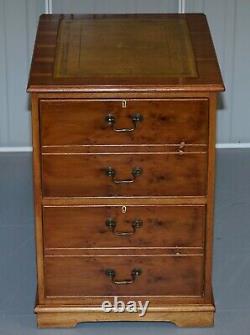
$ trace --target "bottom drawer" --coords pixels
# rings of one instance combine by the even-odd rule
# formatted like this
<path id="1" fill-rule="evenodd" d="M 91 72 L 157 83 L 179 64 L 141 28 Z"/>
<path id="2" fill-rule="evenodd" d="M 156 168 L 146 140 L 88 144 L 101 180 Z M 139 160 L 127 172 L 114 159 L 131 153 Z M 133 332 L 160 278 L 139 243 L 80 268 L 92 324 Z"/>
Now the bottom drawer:
<path id="1" fill-rule="evenodd" d="M 203 292 L 203 256 L 199 254 L 195 255 L 187 255 L 175 256 L 171 255 L 115 256 L 71 256 L 67 257 L 49 256 L 45 257 L 45 294 L 47 298 L 51 297 L 66 298 L 77 298 L 87 296 L 168 296 L 202 296 Z"/>

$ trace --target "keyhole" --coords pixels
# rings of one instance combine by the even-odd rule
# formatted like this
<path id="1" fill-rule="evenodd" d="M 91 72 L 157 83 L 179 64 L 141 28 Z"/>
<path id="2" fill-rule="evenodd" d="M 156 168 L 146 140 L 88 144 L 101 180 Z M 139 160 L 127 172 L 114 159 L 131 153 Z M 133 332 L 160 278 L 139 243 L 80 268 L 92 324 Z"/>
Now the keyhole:
<path id="1" fill-rule="evenodd" d="M 126 206 L 122 206 L 122 212 L 123 214 L 126 213 L 127 209 Z"/>

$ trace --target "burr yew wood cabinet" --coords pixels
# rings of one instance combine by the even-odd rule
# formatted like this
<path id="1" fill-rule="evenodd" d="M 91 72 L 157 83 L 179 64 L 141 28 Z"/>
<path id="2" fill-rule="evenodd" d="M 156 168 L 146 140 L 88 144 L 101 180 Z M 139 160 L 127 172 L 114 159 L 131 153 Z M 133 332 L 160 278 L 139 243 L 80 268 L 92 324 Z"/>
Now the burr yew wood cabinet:
<path id="1" fill-rule="evenodd" d="M 101 321 L 170 321 L 179 326 L 212 326 L 215 309 L 211 285 L 216 115 L 216 96 L 224 88 L 205 15 L 199 14 L 141 14 L 135 15 L 42 15 L 39 22 L 28 87 L 32 102 L 33 148 L 38 290 L 35 310 L 39 327 L 74 327 L 78 322 Z M 145 317 L 126 311 L 122 313 L 106 313 L 100 308 L 104 300 L 112 301 L 115 296 L 124 301 L 150 301 Z"/>

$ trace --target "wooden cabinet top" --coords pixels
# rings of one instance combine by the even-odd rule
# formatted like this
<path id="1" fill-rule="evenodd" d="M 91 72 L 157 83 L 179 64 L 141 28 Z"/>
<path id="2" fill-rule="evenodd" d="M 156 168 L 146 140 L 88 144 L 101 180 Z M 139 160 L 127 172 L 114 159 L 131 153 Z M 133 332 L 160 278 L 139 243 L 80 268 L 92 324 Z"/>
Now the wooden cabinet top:
<path id="1" fill-rule="evenodd" d="M 132 91 L 193 91 L 222 91 L 224 87 L 206 18 L 203 14 L 161 14 L 101 15 L 42 15 L 40 18 L 34 51 L 28 87 L 28 92 L 59 92 Z"/>

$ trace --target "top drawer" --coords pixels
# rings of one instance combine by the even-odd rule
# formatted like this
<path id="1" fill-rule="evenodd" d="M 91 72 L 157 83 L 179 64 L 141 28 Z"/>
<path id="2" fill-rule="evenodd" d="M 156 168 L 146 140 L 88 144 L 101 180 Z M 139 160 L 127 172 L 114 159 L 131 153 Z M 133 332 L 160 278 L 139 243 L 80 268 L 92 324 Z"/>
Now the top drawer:
<path id="1" fill-rule="evenodd" d="M 40 101 L 40 113 L 42 140 L 42 146 L 65 145 L 99 145 L 146 144 L 177 144 L 183 141 L 188 144 L 207 144 L 208 138 L 208 99 L 186 99 L 143 100 L 71 100 L 67 99 L 61 100 L 57 99 L 43 100 Z"/>

